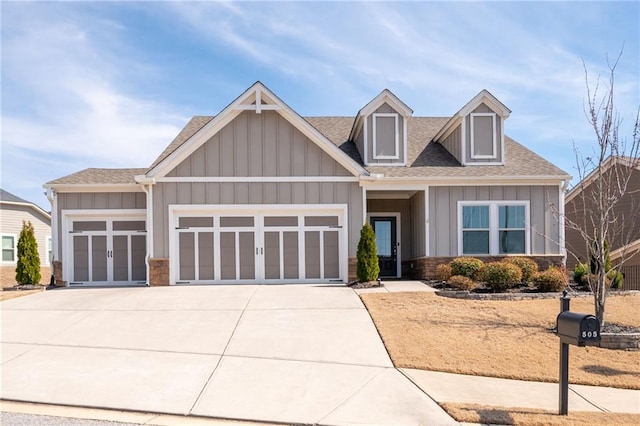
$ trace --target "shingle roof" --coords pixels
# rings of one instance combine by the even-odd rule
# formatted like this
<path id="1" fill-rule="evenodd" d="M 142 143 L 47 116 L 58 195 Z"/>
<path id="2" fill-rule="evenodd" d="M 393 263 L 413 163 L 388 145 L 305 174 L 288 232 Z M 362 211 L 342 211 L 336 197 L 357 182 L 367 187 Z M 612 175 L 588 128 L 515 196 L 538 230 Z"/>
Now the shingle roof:
<path id="1" fill-rule="evenodd" d="M 456 177 L 489 177 L 512 176 L 533 177 L 550 176 L 565 177 L 569 174 L 505 135 L 505 164 L 493 166 L 463 166 L 440 144 L 431 140 L 449 120 L 449 117 L 408 117 L 407 122 L 408 145 L 407 167 L 371 166 L 365 167 L 369 172 L 383 174 L 387 177 L 412 178 L 445 176 Z M 48 184 L 119 184 L 134 183 L 134 176 L 144 174 L 166 158 L 214 118 L 216 116 L 194 116 L 154 162 L 149 168 L 123 169 L 99 169 L 91 168 L 48 182 Z M 348 140 L 355 117 L 305 117 L 305 120 L 350 157 L 364 167 L 363 161 L 355 143 Z"/>
<path id="2" fill-rule="evenodd" d="M 194 116 L 174 139 L 156 159 L 148 169 L 149 171 L 161 162 L 198 131 L 213 119 L 216 116 Z"/>
<path id="3" fill-rule="evenodd" d="M 32 203 L 4 190 L 0 188 L 0 201 L 10 202 L 17 203 L 34 204 Z"/>
<path id="4" fill-rule="evenodd" d="M 135 184 L 135 175 L 142 175 L 146 172 L 147 168 L 129 168 L 117 169 L 95 168 L 88 168 L 83 170 L 54 180 L 46 183 L 50 185 L 71 184 Z"/>

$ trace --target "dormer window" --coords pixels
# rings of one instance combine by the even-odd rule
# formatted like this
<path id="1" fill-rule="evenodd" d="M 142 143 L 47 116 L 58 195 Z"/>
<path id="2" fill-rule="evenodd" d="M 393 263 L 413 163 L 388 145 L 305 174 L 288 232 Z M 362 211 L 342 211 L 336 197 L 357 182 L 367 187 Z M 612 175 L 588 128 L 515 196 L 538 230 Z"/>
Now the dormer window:
<path id="1" fill-rule="evenodd" d="M 470 113 L 470 133 L 471 159 L 496 159 L 497 155 L 497 144 L 496 117 L 496 113 Z"/>
<path id="2" fill-rule="evenodd" d="M 398 114 L 392 113 L 373 113 L 373 159 L 378 160 L 395 160 L 399 159 L 400 142 L 399 121 Z"/>

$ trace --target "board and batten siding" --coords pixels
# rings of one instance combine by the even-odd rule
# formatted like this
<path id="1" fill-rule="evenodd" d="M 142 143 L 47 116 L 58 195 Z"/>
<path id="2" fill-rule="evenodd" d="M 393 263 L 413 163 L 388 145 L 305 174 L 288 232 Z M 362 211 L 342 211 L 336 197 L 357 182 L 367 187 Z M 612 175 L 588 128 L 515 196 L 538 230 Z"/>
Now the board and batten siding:
<path id="1" fill-rule="evenodd" d="M 98 192 L 94 193 L 57 193 L 57 226 L 61 233 L 62 229 L 62 210 L 102 210 L 125 209 L 146 209 L 146 194 L 143 192 Z M 57 240 L 59 257 L 62 257 L 62 244 L 63 236 L 60 234 Z M 65 261 L 61 258 L 57 260 Z"/>
<path id="2" fill-rule="evenodd" d="M 426 224 L 425 209 L 425 191 L 419 191 L 410 198 L 411 219 L 412 251 L 411 249 L 412 258 L 414 258 L 426 256 L 425 231 Z"/>
<path id="3" fill-rule="evenodd" d="M 461 148 L 462 144 L 461 140 L 462 134 L 461 125 L 458 125 L 454 131 L 441 142 L 441 143 L 449 153 L 455 157 L 462 164 L 462 155 Z"/>
<path id="4" fill-rule="evenodd" d="M 16 248 L 23 224 L 23 221 L 30 221 L 34 228 L 34 232 L 38 248 L 38 252 L 41 266 L 50 266 L 47 262 L 47 248 L 46 243 L 47 237 L 51 237 L 51 228 L 50 219 L 28 206 L 18 205 L 0 204 L 0 233 L 15 236 L 14 243 Z M 2 262 L 3 266 L 10 263 Z M 16 264 L 16 260 L 10 264 Z"/>
<path id="5" fill-rule="evenodd" d="M 362 191 L 357 182 L 284 182 L 270 183 L 260 182 L 238 183 L 215 183 L 211 182 L 199 183 L 170 183 L 166 182 L 154 185 L 153 194 L 154 257 L 169 257 L 169 220 L 168 215 L 169 205 L 175 204 L 192 205 L 211 205 L 213 209 L 217 205 L 255 205 L 257 209 L 264 204 L 348 204 L 349 257 L 355 256 L 362 221 Z"/>
<path id="6" fill-rule="evenodd" d="M 351 176 L 353 175 L 289 122 L 274 111 L 264 111 L 260 114 L 246 110 L 224 127 L 175 168 L 167 174 L 167 177 L 199 177 L 214 176 L 218 177 L 285 176 Z"/>
<path id="7" fill-rule="evenodd" d="M 373 165 L 381 163 L 383 164 L 396 163 L 404 163 L 405 161 L 404 142 L 404 122 L 405 118 L 388 104 L 384 103 L 368 116 L 366 121 L 367 131 L 367 141 L 364 142 L 367 144 L 367 154 L 366 163 Z M 398 138 L 398 159 L 374 159 L 373 138 L 373 126 L 374 114 L 378 113 L 386 113 L 397 114 L 398 116 L 397 126 Z M 393 129 L 386 129 L 382 128 L 378 133 L 387 134 L 394 134 Z M 385 145 L 394 143 L 394 141 L 376 141 L 377 144 L 384 143 Z M 385 124 L 382 123 L 378 123 L 377 126 Z M 363 151 L 360 152 L 364 155 Z"/>
<path id="8" fill-rule="evenodd" d="M 458 221 L 457 207 L 459 201 L 530 201 L 531 247 L 531 255 L 556 255 L 561 254 L 559 243 L 560 235 L 559 222 L 551 210 L 550 203 L 558 206 L 559 196 L 559 186 L 466 186 L 444 187 L 430 187 L 429 197 L 430 237 L 430 256 L 458 256 Z"/>
<path id="9" fill-rule="evenodd" d="M 501 116 L 483 103 L 474 109 L 473 113 L 491 113 L 495 114 L 496 126 L 495 124 L 496 146 L 496 158 L 480 158 L 476 159 L 472 158 L 471 143 L 471 115 L 468 115 L 464 118 L 465 122 L 466 135 L 465 140 L 465 160 L 467 164 L 478 163 L 501 163 L 503 160 L 502 146 L 501 142 L 502 126 L 503 125 Z M 484 137 L 480 139 L 476 139 L 474 142 L 477 147 L 480 142 L 482 149 L 486 150 L 488 145 L 492 144 L 491 135 L 483 135 Z"/>

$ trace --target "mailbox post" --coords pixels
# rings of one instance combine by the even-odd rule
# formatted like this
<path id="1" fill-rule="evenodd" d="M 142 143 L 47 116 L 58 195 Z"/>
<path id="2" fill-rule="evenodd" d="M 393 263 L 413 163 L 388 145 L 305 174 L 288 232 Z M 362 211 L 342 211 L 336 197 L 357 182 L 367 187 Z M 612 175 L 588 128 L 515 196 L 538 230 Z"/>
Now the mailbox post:
<path id="1" fill-rule="evenodd" d="M 582 347 L 589 345 L 598 345 L 600 341 L 600 322 L 594 315 L 584 314 L 569 311 L 570 305 L 570 300 L 567 296 L 567 291 L 565 290 L 561 299 L 561 311 L 557 318 L 557 334 L 560 339 L 559 393 L 559 415 L 568 415 L 568 394 L 569 346 L 570 344 Z"/>

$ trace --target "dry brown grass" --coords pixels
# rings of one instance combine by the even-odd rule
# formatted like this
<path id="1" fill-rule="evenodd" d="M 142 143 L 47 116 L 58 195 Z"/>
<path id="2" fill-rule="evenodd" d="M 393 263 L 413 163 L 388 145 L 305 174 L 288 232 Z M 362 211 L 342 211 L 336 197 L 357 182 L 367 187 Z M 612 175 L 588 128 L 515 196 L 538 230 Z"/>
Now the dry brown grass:
<path id="1" fill-rule="evenodd" d="M 635 426 L 640 424 L 640 415 L 628 414 L 581 412 L 570 413 L 566 416 L 559 416 L 556 412 L 524 408 L 511 408 L 495 407 L 472 404 L 442 403 L 441 406 L 456 420 L 460 422 L 508 425 L 531 426 L 541 425 L 550 426 L 606 426 L 610 425 L 625 426 Z"/>
<path id="2" fill-rule="evenodd" d="M 559 340 L 552 331 L 559 308 L 559 299 L 515 301 L 475 301 L 445 298 L 429 293 L 383 293 L 379 294 L 363 294 L 362 298 L 374 321 L 395 366 L 474 375 L 557 383 L 559 359 Z M 640 389 L 640 367 L 638 352 L 602 349 L 595 347 L 572 347 L 570 351 L 570 383 L 634 389 Z M 606 319 L 615 323 L 638 326 L 640 322 L 640 295 L 610 297 L 607 301 Z M 577 298 L 571 300 L 571 311 L 593 313 L 593 300 L 589 298 Z"/>

